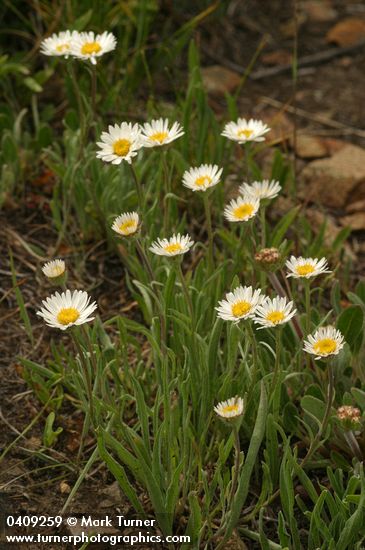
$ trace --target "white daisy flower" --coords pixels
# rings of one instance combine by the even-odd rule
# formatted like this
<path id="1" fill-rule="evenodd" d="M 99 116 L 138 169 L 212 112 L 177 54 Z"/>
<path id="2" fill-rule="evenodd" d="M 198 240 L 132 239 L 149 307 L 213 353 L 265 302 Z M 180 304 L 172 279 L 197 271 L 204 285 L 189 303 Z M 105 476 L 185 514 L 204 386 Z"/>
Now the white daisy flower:
<path id="1" fill-rule="evenodd" d="M 169 239 L 157 239 L 148 249 L 155 254 L 165 256 L 174 256 L 186 253 L 191 247 L 195 243 L 191 239 L 189 235 L 184 236 L 179 234 L 173 236 Z"/>
<path id="2" fill-rule="evenodd" d="M 43 265 L 42 270 L 45 276 L 49 278 L 55 278 L 59 277 L 64 274 L 66 268 L 65 263 L 64 261 L 60 259 L 56 259 L 46 263 Z"/>
<path id="3" fill-rule="evenodd" d="M 128 213 L 123 213 L 117 217 L 115 219 L 111 227 L 115 232 L 123 236 L 129 236 L 135 234 L 138 229 L 139 223 L 139 217 L 138 213 L 134 212 L 126 212 Z"/>
<path id="4" fill-rule="evenodd" d="M 316 360 L 327 357 L 331 355 L 337 355 L 343 347 L 345 342 L 343 336 L 339 330 L 332 326 L 328 326 L 324 327 L 320 327 L 313 335 L 309 335 L 304 342 L 304 351 L 314 355 Z"/>
<path id="5" fill-rule="evenodd" d="M 42 54 L 49 56 L 63 56 L 67 59 L 71 52 L 71 48 L 74 41 L 78 35 L 78 31 L 71 31 L 67 30 L 59 33 L 54 33 L 49 37 L 45 39 L 41 42 L 40 50 Z"/>
<path id="6" fill-rule="evenodd" d="M 251 195 L 246 195 L 232 200 L 225 208 L 224 215 L 227 220 L 231 222 L 245 222 L 254 217 L 259 209 L 260 203 L 259 199 L 256 198 Z"/>
<path id="7" fill-rule="evenodd" d="M 220 417 L 228 419 L 234 418 L 243 415 L 243 405 L 244 405 L 242 397 L 235 396 L 225 401 L 218 403 L 218 405 L 214 407 L 214 410 Z"/>
<path id="8" fill-rule="evenodd" d="M 279 193 L 281 189 L 279 182 L 274 180 L 271 181 L 267 180 L 261 181 L 255 181 L 251 184 L 243 183 L 239 188 L 240 193 L 244 195 L 250 195 L 255 197 L 261 200 L 264 199 L 272 199 L 276 197 Z"/>
<path id="9" fill-rule="evenodd" d="M 110 162 L 113 164 L 120 164 L 123 160 L 131 164 L 132 158 L 136 156 L 138 151 L 143 145 L 139 125 L 125 122 L 120 125 L 109 125 L 108 132 L 102 132 L 101 139 L 97 144 L 101 149 L 97 152 L 96 156 L 106 162 Z"/>
<path id="10" fill-rule="evenodd" d="M 260 329 L 278 326 L 287 322 L 296 314 L 296 310 L 292 301 L 288 302 L 286 297 L 275 297 L 273 300 L 267 297 L 263 303 L 257 307 L 256 314 L 254 318 L 255 323 L 261 325 Z"/>
<path id="11" fill-rule="evenodd" d="M 193 167 L 183 173 L 183 185 L 189 188 L 193 191 L 205 191 L 210 188 L 213 187 L 219 183 L 223 168 L 220 168 L 216 165 L 203 164 L 198 167 Z"/>
<path id="12" fill-rule="evenodd" d="M 36 314 L 43 318 L 47 325 L 53 327 L 65 330 L 69 327 L 75 325 L 80 325 L 91 321 L 95 318 L 90 316 L 97 307 L 96 302 L 90 303 L 90 298 L 86 292 L 77 290 L 73 291 L 67 290 L 61 294 L 56 293 L 42 302 L 43 306 Z"/>
<path id="13" fill-rule="evenodd" d="M 95 35 L 95 32 L 82 32 L 77 34 L 72 42 L 71 52 L 74 57 L 86 60 L 90 60 L 94 66 L 97 62 L 97 58 L 110 51 L 114 50 L 116 47 L 116 37 L 111 33 L 105 31 L 104 33 Z"/>
<path id="14" fill-rule="evenodd" d="M 223 131 L 221 135 L 226 137 L 241 144 L 244 143 L 253 141 L 260 142 L 265 140 L 264 135 L 271 129 L 261 121 L 252 119 L 248 120 L 243 118 L 239 118 L 236 122 L 230 122 L 226 124 Z"/>
<path id="15" fill-rule="evenodd" d="M 260 289 L 254 290 L 251 286 L 247 287 L 239 286 L 232 291 L 226 294 L 226 299 L 219 302 L 219 307 L 214 308 L 218 311 L 218 317 L 224 320 L 231 321 L 236 323 L 243 319 L 249 318 L 254 315 L 258 305 L 260 305 L 264 299 Z"/>
<path id="16" fill-rule="evenodd" d="M 328 268 L 327 261 L 324 257 L 320 259 L 314 258 L 307 258 L 291 256 L 291 258 L 286 262 L 286 266 L 289 271 L 286 277 L 303 278 L 308 279 L 319 275 L 325 273 L 332 273 Z"/>
<path id="17" fill-rule="evenodd" d="M 169 120 L 160 118 L 160 119 L 145 123 L 141 128 L 142 132 L 143 144 L 146 147 L 152 147 L 161 146 L 169 143 L 182 136 L 185 133 L 179 123 L 174 122 L 171 128 L 169 128 Z"/>

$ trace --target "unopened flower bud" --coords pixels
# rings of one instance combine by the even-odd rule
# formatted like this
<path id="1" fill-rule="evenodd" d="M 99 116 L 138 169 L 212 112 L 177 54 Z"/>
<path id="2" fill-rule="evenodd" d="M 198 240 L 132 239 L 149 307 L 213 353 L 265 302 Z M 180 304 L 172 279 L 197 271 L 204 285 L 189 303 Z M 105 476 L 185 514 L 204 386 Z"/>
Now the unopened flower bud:
<path id="1" fill-rule="evenodd" d="M 66 265 L 64 261 L 60 259 L 57 259 L 52 261 L 45 263 L 42 268 L 43 273 L 53 284 L 57 286 L 61 286 L 65 284 L 67 275 L 66 270 Z"/>

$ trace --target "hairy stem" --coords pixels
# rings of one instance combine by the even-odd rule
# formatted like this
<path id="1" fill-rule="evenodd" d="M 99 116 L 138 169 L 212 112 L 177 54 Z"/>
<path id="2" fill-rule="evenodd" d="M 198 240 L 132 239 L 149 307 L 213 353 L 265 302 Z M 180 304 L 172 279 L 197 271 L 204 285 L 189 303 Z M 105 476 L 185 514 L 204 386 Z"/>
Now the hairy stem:
<path id="1" fill-rule="evenodd" d="M 275 358 L 275 364 L 272 382 L 272 386 L 271 397 L 273 401 L 273 412 L 275 420 L 277 420 L 279 412 L 280 404 L 280 398 L 281 392 L 277 387 L 280 370 L 281 341 L 282 335 L 282 328 L 278 326 L 276 335 Z"/>
<path id="2" fill-rule="evenodd" d="M 237 488 L 238 482 L 239 471 L 240 461 L 240 448 L 239 429 L 237 425 L 234 425 L 233 430 L 234 437 L 235 457 L 234 472 L 232 482 L 231 490 L 229 500 L 229 508 L 231 508 Z"/>
<path id="3" fill-rule="evenodd" d="M 90 419 L 94 429 L 96 426 L 96 422 L 94 409 L 93 402 L 93 397 L 92 380 L 90 376 L 89 370 L 85 356 L 84 352 L 81 347 L 76 334 L 73 331 L 73 339 L 79 356 L 83 371 L 84 375 L 84 379 L 87 393 L 89 401 Z"/>
<path id="4" fill-rule="evenodd" d="M 213 237 L 212 224 L 211 215 L 211 211 L 209 199 L 207 192 L 205 192 L 203 197 L 205 213 L 207 227 L 208 239 L 208 266 L 209 274 L 212 274 L 214 267 L 213 244 L 214 245 Z"/>
<path id="5" fill-rule="evenodd" d="M 138 177 L 134 167 L 132 163 L 130 164 L 129 164 L 133 179 L 135 183 L 138 199 L 139 207 L 142 213 L 144 212 L 143 192 L 141 183 Z"/>

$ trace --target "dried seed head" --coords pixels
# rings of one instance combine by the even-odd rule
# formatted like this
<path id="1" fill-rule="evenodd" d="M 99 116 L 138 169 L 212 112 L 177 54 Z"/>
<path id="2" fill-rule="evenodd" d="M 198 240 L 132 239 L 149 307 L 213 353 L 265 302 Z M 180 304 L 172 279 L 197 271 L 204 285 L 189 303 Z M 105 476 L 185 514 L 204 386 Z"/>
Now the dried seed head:
<path id="1" fill-rule="evenodd" d="M 255 261 L 263 270 L 268 271 L 275 271 L 281 267 L 282 263 L 282 256 L 280 252 L 277 248 L 265 248 L 258 251 L 255 255 Z"/>
<path id="2" fill-rule="evenodd" d="M 359 429 L 360 425 L 361 416 L 361 412 L 358 408 L 351 406 L 343 405 L 337 409 L 337 417 L 343 426 L 345 430 L 352 430 Z"/>
<path id="3" fill-rule="evenodd" d="M 346 405 L 339 407 L 337 410 L 337 417 L 341 420 L 346 420 L 359 421 L 361 414 L 360 410 L 358 408 L 350 406 L 344 406 Z"/>

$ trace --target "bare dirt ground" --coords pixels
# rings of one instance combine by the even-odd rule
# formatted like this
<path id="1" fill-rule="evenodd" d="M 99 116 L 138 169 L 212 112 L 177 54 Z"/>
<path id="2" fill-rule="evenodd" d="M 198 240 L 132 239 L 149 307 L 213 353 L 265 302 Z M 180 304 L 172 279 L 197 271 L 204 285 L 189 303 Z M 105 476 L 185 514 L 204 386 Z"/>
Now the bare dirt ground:
<path id="1" fill-rule="evenodd" d="M 365 112 L 363 94 L 365 87 L 365 45 L 365 23 L 361 34 L 353 20 L 365 21 L 365 7 L 363 3 L 349 0 L 300 3 L 296 21 L 299 30 L 298 47 L 299 59 L 326 51 L 351 46 L 351 50 L 323 62 L 315 61 L 300 69 L 295 90 L 290 70 L 281 70 L 291 59 L 295 29 L 291 1 L 263 2 L 250 0 L 246 2 L 232 2 L 228 16 L 205 23 L 196 35 L 202 49 L 203 74 L 208 87 L 212 106 L 219 116 L 225 116 L 224 91 L 234 92 L 240 76 L 252 59 L 262 39 L 266 35 L 266 43 L 241 91 L 240 108 L 241 114 L 275 121 L 275 133 L 271 137 L 279 141 L 284 151 L 293 156 L 292 128 L 297 125 L 298 135 L 310 135 L 313 141 L 297 141 L 297 157 L 298 189 L 307 189 L 307 184 L 301 173 L 320 158 L 329 162 L 350 143 L 361 149 L 365 144 Z M 50 196 L 40 192 L 34 182 L 29 181 L 24 204 L 6 208 L 1 214 L 0 251 L 0 288 L 2 299 L 0 308 L 0 451 L 6 448 L 39 412 L 41 406 L 24 382 L 17 357 L 47 358 L 50 335 L 35 316 L 39 295 L 43 293 L 45 283 L 39 273 L 41 262 L 35 253 L 30 252 L 27 243 L 41 243 L 43 251 L 57 238 L 51 224 L 48 204 Z M 3 504 L 12 513 L 56 514 L 65 502 L 68 489 L 75 481 L 75 475 L 64 469 L 41 469 L 47 464 L 34 453 L 41 446 L 41 420 L 17 444 L 7 456 L 0 469 L 0 508 Z M 323 204 L 313 188 L 313 199 L 306 203 L 313 216 L 329 216 L 331 230 L 335 231 L 349 223 L 354 229 L 349 241 L 352 260 L 352 278 L 357 279 L 363 275 L 365 258 L 365 193 L 362 187 L 365 177 L 365 172 L 356 175 L 357 181 L 340 204 Z M 122 283 L 123 269 L 116 257 L 111 257 L 102 243 L 92 243 L 85 249 L 89 269 L 76 271 L 71 277 L 92 289 L 100 307 L 101 315 L 112 307 L 117 311 L 130 306 Z M 69 511 L 89 513 L 97 510 L 102 513 L 128 513 L 129 507 L 123 500 L 106 469 L 99 467 L 84 483 Z M 73 409 L 62 410 L 58 422 L 65 430 L 51 454 L 56 461 L 75 460 L 81 420 Z M 12 286 L 8 252 L 12 250 L 17 276 L 35 330 L 36 344 L 31 347 L 24 331 Z M 336 44 L 328 34 L 338 23 L 352 19 Z M 331 165 L 325 171 L 329 186 L 335 185 Z M 65 248 L 64 257 L 70 257 L 78 253 Z M 246 542 L 248 549 L 257 547 L 251 542 Z M 30 550 L 43 547 L 33 545 Z M 278 74 L 269 74 L 273 68 Z"/>

